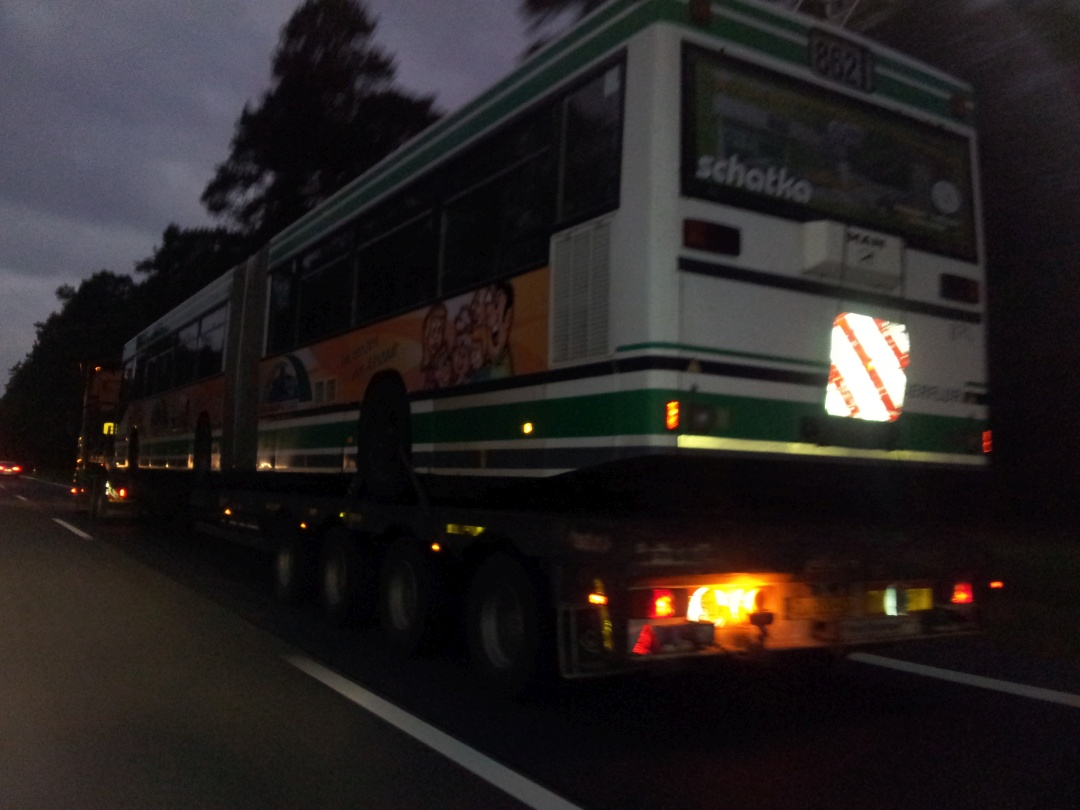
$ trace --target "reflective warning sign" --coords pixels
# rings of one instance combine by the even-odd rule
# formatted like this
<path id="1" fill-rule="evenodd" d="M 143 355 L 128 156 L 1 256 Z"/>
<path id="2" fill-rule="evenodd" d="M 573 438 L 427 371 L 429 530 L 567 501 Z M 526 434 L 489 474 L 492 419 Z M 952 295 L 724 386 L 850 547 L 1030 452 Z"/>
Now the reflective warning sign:
<path id="1" fill-rule="evenodd" d="M 899 419 L 903 406 L 907 380 L 906 371 L 909 361 L 909 340 L 905 325 L 853 313 L 843 313 L 835 318 L 831 341 L 831 366 L 825 406 L 828 414 L 882 422 Z"/>

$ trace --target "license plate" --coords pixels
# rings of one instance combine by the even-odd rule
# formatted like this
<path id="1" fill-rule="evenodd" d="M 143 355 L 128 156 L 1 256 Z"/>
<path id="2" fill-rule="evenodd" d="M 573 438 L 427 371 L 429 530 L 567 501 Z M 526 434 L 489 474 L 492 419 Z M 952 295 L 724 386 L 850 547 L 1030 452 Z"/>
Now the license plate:
<path id="1" fill-rule="evenodd" d="M 840 618 L 856 613 L 857 601 L 855 597 L 847 596 L 819 596 L 817 597 L 796 597 L 787 599 L 787 619 L 792 620 L 827 620 Z"/>

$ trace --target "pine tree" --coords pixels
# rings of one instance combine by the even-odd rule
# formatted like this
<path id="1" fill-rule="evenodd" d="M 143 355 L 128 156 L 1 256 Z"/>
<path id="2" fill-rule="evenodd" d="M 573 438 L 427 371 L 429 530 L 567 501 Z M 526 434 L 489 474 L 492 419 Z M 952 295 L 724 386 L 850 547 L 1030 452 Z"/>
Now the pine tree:
<path id="1" fill-rule="evenodd" d="M 360 0 L 306 0 L 285 25 L 273 60 L 271 86 L 256 107 L 245 106 L 236 125 L 229 158 L 218 166 L 201 199 L 210 213 L 249 236 L 265 240 L 301 216 L 437 119 L 432 98 L 411 95 L 394 87 L 395 66 L 392 58 L 374 43 L 375 23 Z"/>

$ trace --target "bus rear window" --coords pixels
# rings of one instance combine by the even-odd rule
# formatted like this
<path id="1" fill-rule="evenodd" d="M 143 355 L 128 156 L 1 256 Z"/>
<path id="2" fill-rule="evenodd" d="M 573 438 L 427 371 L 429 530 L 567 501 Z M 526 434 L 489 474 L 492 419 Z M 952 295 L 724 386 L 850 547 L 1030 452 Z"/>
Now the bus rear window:
<path id="1" fill-rule="evenodd" d="M 696 47 L 686 46 L 684 54 L 682 193 L 803 221 L 828 219 L 899 235 L 912 247 L 971 261 L 977 260 L 970 146 L 967 138 L 904 115 Z"/>

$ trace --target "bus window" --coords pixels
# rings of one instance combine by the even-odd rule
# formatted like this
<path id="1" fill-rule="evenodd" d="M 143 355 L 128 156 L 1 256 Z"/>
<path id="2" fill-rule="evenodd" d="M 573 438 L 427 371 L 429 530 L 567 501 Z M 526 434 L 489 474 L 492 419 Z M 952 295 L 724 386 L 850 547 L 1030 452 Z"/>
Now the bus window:
<path id="1" fill-rule="evenodd" d="M 616 206 L 618 202 L 620 167 L 622 116 L 622 66 L 614 66 L 569 95 L 563 102 L 563 128 L 559 207 L 559 221 L 579 219 L 599 214 Z"/>
<path id="2" fill-rule="evenodd" d="M 271 275 L 269 295 L 270 299 L 269 320 L 267 338 L 267 352 L 271 354 L 283 352 L 294 347 L 296 342 L 296 299 L 294 293 L 294 281 L 292 271 L 292 262 L 277 270 Z"/>
<path id="3" fill-rule="evenodd" d="M 198 338 L 199 323 L 195 322 L 185 327 L 178 332 L 177 343 L 174 354 L 175 379 L 176 385 L 184 385 L 193 381 L 196 377 L 196 354 Z"/>
<path id="4" fill-rule="evenodd" d="M 433 216 L 429 213 L 362 247 L 357 255 L 358 277 L 357 306 L 357 321 L 361 323 L 417 306 L 434 298 L 436 294 L 436 241 L 433 226 Z"/>
<path id="5" fill-rule="evenodd" d="M 227 306 L 221 306 L 201 318 L 198 352 L 197 377 L 202 378 L 221 372 L 223 368 L 223 357 L 227 316 Z"/>
<path id="6" fill-rule="evenodd" d="M 350 326 L 353 279 L 352 262 L 347 256 L 305 272 L 298 280 L 297 287 L 298 299 L 297 321 L 298 343 L 302 345 L 346 329 Z"/>

